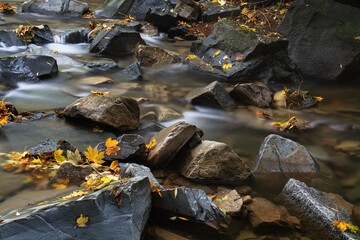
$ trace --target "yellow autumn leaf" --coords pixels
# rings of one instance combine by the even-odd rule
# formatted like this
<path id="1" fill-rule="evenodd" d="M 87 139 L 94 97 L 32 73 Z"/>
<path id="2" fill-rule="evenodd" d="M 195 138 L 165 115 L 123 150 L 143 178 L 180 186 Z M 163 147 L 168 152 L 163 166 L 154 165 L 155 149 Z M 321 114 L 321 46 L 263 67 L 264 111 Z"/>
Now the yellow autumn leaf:
<path id="1" fill-rule="evenodd" d="M 280 121 L 273 123 L 273 127 L 276 128 L 281 131 L 290 130 L 295 127 L 296 127 L 296 125 L 297 121 L 298 121 L 296 117 L 292 116 L 294 117 L 292 117 L 288 120 L 284 121 Z"/>
<path id="2" fill-rule="evenodd" d="M 73 191 L 72 193 L 62 197 L 59 198 L 62 200 L 68 200 L 76 197 L 80 197 L 88 194 L 90 193 L 87 191 L 79 190 L 77 191 Z"/>
<path id="3" fill-rule="evenodd" d="M 359 227 L 356 226 L 352 224 L 345 221 L 334 220 L 332 224 L 333 224 L 333 226 L 337 228 L 342 232 L 349 232 L 353 234 L 357 234 L 359 231 Z"/>
<path id="4" fill-rule="evenodd" d="M 153 181 L 149 179 L 149 180 L 151 187 L 151 191 L 154 192 L 156 192 L 162 199 L 162 194 L 160 189 L 155 185 Z"/>
<path id="5" fill-rule="evenodd" d="M 106 155 L 110 156 L 111 155 L 116 155 L 116 154 L 120 149 L 120 147 L 116 145 L 120 142 L 118 140 L 114 139 L 114 140 L 110 138 L 108 138 L 105 143 L 106 149 L 105 151 Z"/>
<path id="6" fill-rule="evenodd" d="M 187 55 L 186 59 L 189 60 L 193 60 L 197 59 L 197 56 L 193 54 L 188 54 L 190 55 Z"/>
<path id="7" fill-rule="evenodd" d="M 42 162 L 40 158 L 34 158 L 31 162 L 32 165 L 42 165 Z"/>
<path id="8" fill-rule="evenodd" d="M 86 227 L 87 222 L 88 224 L 89 219 L 90 218 L 82 214 L 80 214 L 80 215 L 76 220 L 76 226 L 82 228 Z"/>
<path id="9" fill-rule="evenodd" d="M 223 58 L 223 60 L 227 60 L 229 58 L 226 54 Z"/>
<path id="10" fill-rule="evenodd" d="M 225 63 L 227 64 L 223 64 L 222 67 L 224 70 L 232 68 L 232 63 Z"/>
<path id="11" fill-rule="evenodd" d="M 63 150 L 61 149 L 57 149 L 56 151 L 55 149 L 53 156 L 54 154 L 54 158 L 59 165 L 67 159 L 61 154 L 63 154 Z"/>
<path id="12" fill-rule="evenodd" d="M 249 31 L 254 32 L 256 31 L 256 28 L 249 27 L 248 25 L 244 24 L 240 24 L 240 28 L 245 31 Z"/>
<path id="13" fill-rule="evenodd" d="M 65 179 L 57 179 L 56 182 L 51 184 L 51 187 L 58 190 L 64 189 L 68 187 L 69 185 L 70 180 L 67 178 Z"/>
<path id="14" fill-rule="evenodd" d="M 214 57 L 218 56 L 221 52 L 221 50 L 217 50 L 214 54 L 213 57 Z"/>
<path id="15" fill-rule="evenodd" d="M 147 150 L 151 150 L 155 148 L 157 144 L 157 143 L 156 139 L 152 139 L 147 145 L 146 143 L 146 148 Z"/>
<path id="16" fill-rule="evenodd" d="M 184 217 L 176 217 L 179 219 L 184 221 L 188 221 L 190 220 Z"/>
<path id="17" fill-rule="evenodd" d="M 282 15 L 286 14 L 287 10 L 288 9 L 283 8 L 285 9 L 282 9 L 278 12 Z"/>
<path id="18" fill-rule="evenodd" d="M 99 152 L 97 148 L 94 148 L 94 149 L 90 146 L 86 149 L 88 150 L 84 152 L 84 154 L 86 157 L 88 161 L 93 162 L 99 164 L 101 164 L 105 162 L 103 159 L 104 157 L 104 152 Z"/>
<path id="19" fill-rule="evenodd" d="M 5 116 L 1 116 L 0 119 L 0 126 L 3 125 L 7 124 L 8 122 L 8 117 L 6 114 Z"/>
<path id="20" fill-rule="evenodd" d="M 112 161 L 111 166 L 110 164 L 110 169 L 116 172 L 117 173 L 121 172 L 120 171 L 120 169 L 117 159 L 116 161 Z"/>
<path id="21" fill-rule="evenodd" d="M 178 193 L 178 189 L 176 187 L 174 190 L 174 198 L 176 198 Z"/>
<path id="22" fill-rule="evenodd" d="M 356 37 L 354 39 L 360 42 L 360 36 Z"/>
<path id="23" fill-rule="evenodd" d="M 241 12 L 242 15 L 248 16 L 249 13 L 249 9 L 247 8 L 243 8 Z"/>
<path id="24" fill-rule="evenodd" d="M 323 97 L 319 96 L 315 96 L 314 98 L 317 102 L 321 102 L 323 99 Z"/>
<path id="25" fill-rule="evenodd" d="M 109 94 L 109 92 L 108 91 L 104 92 L 96 90 L 91 90 L 91 92 L 90 90 L 91 94 L 93 94 L 97 96 L 108 96 Z"/>

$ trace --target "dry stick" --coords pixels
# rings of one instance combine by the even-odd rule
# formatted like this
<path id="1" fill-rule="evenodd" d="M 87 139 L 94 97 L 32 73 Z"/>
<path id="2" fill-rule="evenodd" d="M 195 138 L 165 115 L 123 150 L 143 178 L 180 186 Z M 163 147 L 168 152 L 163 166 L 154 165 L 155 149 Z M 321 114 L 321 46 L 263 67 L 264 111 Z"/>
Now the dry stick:
<path id="1" fill-rule="evenodd" d="M 270 29 L 273 30 L 271 27 L 271 25 L 268 19 L 264 13 L 262 11 L 258 10 L 256 11 L 260 13 L 261 13 L 265 19 Z"/>

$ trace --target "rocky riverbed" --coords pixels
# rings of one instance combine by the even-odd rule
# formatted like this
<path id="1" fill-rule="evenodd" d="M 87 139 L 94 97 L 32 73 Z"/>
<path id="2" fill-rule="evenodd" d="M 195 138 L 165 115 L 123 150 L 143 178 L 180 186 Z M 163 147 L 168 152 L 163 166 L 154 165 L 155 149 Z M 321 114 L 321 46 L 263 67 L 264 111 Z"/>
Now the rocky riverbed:
<path id="1" fill-rule="evenodd" d="M 0 4 L 2 21 L 0 27 L 0 93 L 3 99 L 0 103 L 0 147 L 2 167 L 0 177 L 0 239 L 13 239 L 359 239 L 360 209 L 359 181 L 360 177 L 359 96 L 360 33 L 359 28 L 360 5 L 355 1 L 316 0 L 274 1 L 198 1 L 186 0 L 162 1 L 152 0 L 120 1 L 30 0 Z"/>

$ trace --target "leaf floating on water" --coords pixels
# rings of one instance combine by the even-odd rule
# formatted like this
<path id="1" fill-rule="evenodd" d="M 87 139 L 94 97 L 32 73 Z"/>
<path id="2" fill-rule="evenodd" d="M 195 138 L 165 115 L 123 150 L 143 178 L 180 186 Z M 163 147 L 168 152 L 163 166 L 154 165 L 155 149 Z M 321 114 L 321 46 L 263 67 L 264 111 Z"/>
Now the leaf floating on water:
<path id="1" fill-rule="evenodd" d="M 82 228 L 86 227 L 89 220 L 89 217 L 86 216 L 82 214 L 80 214 L 80 215 L 76 220 L 76 226 Z"/>
<path id="2" fill-rule="evenodd" d="M 98 96 L 108 96 L 109 94 L 109 93 L 107 90 L 106 92 L 95 90 L 91 90 L 91 92 L 90 90 L 91 94 Z"/>
<path id="3" fill-rule="evenodd" d="M 0 126 L 3 125 L 7 124 L 9 122 L 8 117 L 9 116 L 0 116 Z"/>
<path id="4" fill-rule="evenodd" d="M 147 144 L 146 145 L 146 149 L 149 151 L 155 148 L 157 144 L 157 142 L 155 138 L 154 138 Z"/>
<path id="5" fill-rule="evenodd" d="M 176 217 L 179 219 L 184 221 L 188 221 L 190 220 L 184 217 Z"/>
<path id="6" fill-rule="evenodd" d="M 86 157 L 88 161 L 93 162 L 99 164 L 101 164 L 105 162 L 103 159 L 104 157 L 104 152 L 99 152 L 97 148 L 94 148 L 94 149 L 90 146 L 86 149 L 88 150 L 84 152 L 84 154 Z"/>
<path id="7" fill-rule="evenodd" d="M 58 149 L 54 151 L 54 158 L 59 165 L 62 165 L 60 164 L 66 160 L 66 158 L 61 154 L 63 154 L 63 150 L 62 149 Z"/>
<path id="8" fill-rule="evenodd" d="M 119 141 L 115 139 L 113 140 L 112 138 L 108 138 L 105 143 L 106 149 L 105 151 L 106 155 L 110 156 L 111 155 L 116 155 L 117 153 L 120 149 L 120 148 L 121 147 L 117 146 L 119 142 Z"/>
<path id="9" fill-rule="evenodd" d="M 317 102 L 321 102 L 323 99 L 323 97 L 319 96 L 315 96 L 314 98 Z"/>

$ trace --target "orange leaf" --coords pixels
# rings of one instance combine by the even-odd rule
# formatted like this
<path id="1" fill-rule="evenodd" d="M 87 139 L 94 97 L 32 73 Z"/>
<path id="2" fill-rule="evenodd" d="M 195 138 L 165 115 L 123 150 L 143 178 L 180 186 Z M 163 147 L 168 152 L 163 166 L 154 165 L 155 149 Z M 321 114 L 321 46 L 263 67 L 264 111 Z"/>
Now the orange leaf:
<path id="1" fill-rule="evenodd" d="M 147 150 L 151 150 L 155 148 L 157 144 L 157 143 L 156 139 L 152 139 L 147 145 L 146 143 L 146 148 Z"/>
<path id="2" fill-rule="evenodd" d="M 84 154 L 89 161 L 92 162 L 99 164 L 101 164 L 105 162 L 103 159 L 104 157 L 104 152 L 99 152 L 97 148 L 94 148 L 94 149 L 90 146 L 86 149 L 88 150 L 84 152 Z"/>
<path id="3" fill-rule="evenodd" d="M 76 226 L 82 228 L 86 227 L 87 222 L 88 224 L 89 219 L 90 218 L 82 214 L 80 214 L 80 215 L 76 220 Z"/>
<path id="4" fill-rule="evenodd" d="M 121 172 L 120 171 L 120 168 L 118 164 L 118 163 L 117 159 L 116 161 L 112 161 L 111 166 L 110 164 L 110 169 L 116 172 L 117 173 Z"/>
<path id="5" fill-rule="evenodd" d="M 120 147 L 116 145 L 119 143 L 116 139 L 112 140 L 111 138 L 108 138 L 105 143 L 106 149 L 105 151 L 106 155 L 110 156 L 111 155 L 116 155 L 117 151 L 121 150 L 120 149 Z"/>

